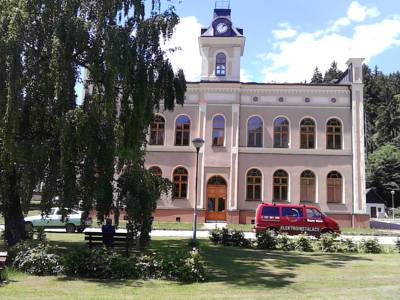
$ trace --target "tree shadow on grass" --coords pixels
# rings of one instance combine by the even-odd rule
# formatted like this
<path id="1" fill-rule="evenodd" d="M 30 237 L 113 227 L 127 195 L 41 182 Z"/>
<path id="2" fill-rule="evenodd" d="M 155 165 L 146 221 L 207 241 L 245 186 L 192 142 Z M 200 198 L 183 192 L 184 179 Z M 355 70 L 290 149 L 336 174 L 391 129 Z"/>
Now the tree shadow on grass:
<path id="1" fill-rule="evenodd" d="M 206 240 L 200 240 L 200 251 L 204 258 L 207 264 L 209 272 L 209 281 L 214 282 L 223 282 L 230 284 L 241 286 L 258 286 L 272 288 L 278 288 L 290 285 L 297 276 L 299 268 L 306 265 L 312 268 L 324 267 L 329 268 L 339 268 L 344 267 L 351 261 L 360 260 L 371 261 L 368 258 L 354 254 L 336 254 L 314 253 L 307 253 L 275 251 L 247 249 L 234 247 L 219 246 L 215 246 Z M 159 252 L 188 248 L 188 240 L 152 240 L 152 247 Z"/>
<path id="2" fill-rule="evenodd" d="M 247 249 L 234 247 L 218 246 L 214 246 L 207 240 L 199 240 L 200 245 L 199 250 L 206 262 L 209 275 L 208 282 L 222 282 L 228 284 L 239 286 L 247 286 L 269 288 L 279 288 L 291 285 L 299 273 L 299 269 L 305 266 L 313 268 L 317 271 L 324 272 L 319 268 L 340 268 L 345 267 L 350 261 L 372 261 L 369 258 L 355 254 L 336 254 L 314 253 L 307 253 L 275 251 Z M 171 254 L 179 250 L 191 250 L 188 239 L 171 238 L 171 239 L 153 239 L 148 250 L 160 253 L 167 253 Z M 140 287 L 147 281 L 139 280 L 99 280 L 82 278 L 60 277 L 58 280 L 62 281 L 83 280 L 112 288 L 116 288 L 125 286 Z M 57 242 L 57 246 L 71 248 L 71 242 Z M 77 247 L 85 246 L 85 244 L 76 242 Z"/>

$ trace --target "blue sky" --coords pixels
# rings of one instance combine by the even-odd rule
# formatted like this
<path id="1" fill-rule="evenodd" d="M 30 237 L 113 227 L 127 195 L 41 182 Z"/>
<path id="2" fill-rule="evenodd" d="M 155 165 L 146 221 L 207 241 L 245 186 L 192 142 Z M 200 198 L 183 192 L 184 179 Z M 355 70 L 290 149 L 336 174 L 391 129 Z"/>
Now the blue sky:
<path id="1" fill-rule="evenodd" d="M 305 1 L 291 0 L 230 0 L 234 25 L 243 28 L 246 38 L 246 46 L 242 64 L 242 81 L 275 82 L 296 82 L 310 79 L 316 65 L 324 72 L 333 60 L 338 61 L 340 67 L 344 69 L 348 57 L 364 57 L 369 66 L 377 65 L 385 73 L 400 70 L 400 0 L 362 1 L 334 0 L 309 0 Z M 194 48 L 191 44 L 195 43 L 201 26 L 208 26 L 211 22 L 215 0 L 175 0 L 174 4 L 181 21 L 171 45 L 180 45 L 184 50 L 171 60 L 184 69 L 190 80 L 198 79 L 199 58 L 197 44 Z"/>
<path id="2" fill-rule="evenodd" d="M 346 60 L 351 57 L 363 57 L 371 68 L 376 65 L 386 73 L 400 70 L 400 0 L 360 0 L 356 1 L 344 0 L 309 0 L 305 1 L 293 0 L 230 0 L 234 26 L 243 28 L 246 39 L 246 45 L 241 68 L 241 81 L 272 82 L 292 82 L 309 81 L 316 65 L 323 73 L 334 60 L 338 61 L 340 69 L 345 69 Z M 215 0 L 171 0 L 181 20 L 171 41 L 167 42 L 166 48 L 178 46 L 183 49 L 170 57 L 174 65 L 184 69 L 188 81 L 195 81 L 199 79 L 201 63 L 197 42 L 201 27 L 207 27 L 211 24 Z M 77 86 L 77 94 L 81 96 L 80 88 Z"/>

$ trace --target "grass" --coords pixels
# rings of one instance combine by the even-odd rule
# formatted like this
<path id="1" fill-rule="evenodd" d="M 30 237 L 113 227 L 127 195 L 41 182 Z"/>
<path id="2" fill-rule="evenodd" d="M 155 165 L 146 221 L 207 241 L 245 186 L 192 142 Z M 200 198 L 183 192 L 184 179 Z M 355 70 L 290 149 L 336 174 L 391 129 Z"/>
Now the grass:
<path id="1" fill-rule="evenodd" d="M 200 250 L 208 266 L 210 277 L 206 283 L 184 285 L 179 283 L 161 280 L 149 280 L 109 281 L 87 280 L 64 277 L 36 277 L 13 271 L 9 273 L 10 283 L 0 288 L 0 299 L 96 299 L 240 299 L 368 299 L 398 299 L 400 288 L 398 281 L 400 274 L 400 258 L 400 254 L 357 254 L 349 255 L 251 250 L 211 245 L 207 240 L 200 240 L 201 245 Z M 50 233 L 47 238 L 67 251 L 72 247 L 84 247 L 83 234 L 61 234 Z M 187 247 L 188 239 L 160 238 L 152 241 L 151 248 L 160 251 L 171 251 Z"/>

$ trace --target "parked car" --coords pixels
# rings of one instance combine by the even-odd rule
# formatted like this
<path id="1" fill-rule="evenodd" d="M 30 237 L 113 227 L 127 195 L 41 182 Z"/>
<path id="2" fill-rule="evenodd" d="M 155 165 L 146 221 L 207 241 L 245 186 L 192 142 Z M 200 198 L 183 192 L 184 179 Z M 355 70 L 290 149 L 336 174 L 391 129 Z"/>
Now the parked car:
<path id="1" fill-rule="evenodd" d="M 271 203 L 261 203 L 256 210 L 255 232 L 270 230 L 274 232 L 284 232 L 291 235 L 305 233 L 316 236 L 326 233 L 335 233 L 340 234 L 341 232 L 338 223 L 333 219 L 322 213 L 317 207 L 310 205 L 273 204 Z"/>
<path id="2" fill-rule="evenodd" d="M 63 222 L 62 219 L 62 212 L 63 212 L 61 208 L 55 207 L 57 208 L 52 208 L 47 216 L 42 214 L 33 216 L 25 217 L 25 223 L 27 231 L 33 230 L 34 227 L 57 228 L 65 228 L 67 233 L 72 233 L 76 231 L 81 232 L 87 227 L 90 227 L 92 224 L 92 220 L 93 219 L 89 218 L 85 220 L 84 224 L 81 224 L 82 211 L 72 209 L 70 213 L 67 216 Z"/>

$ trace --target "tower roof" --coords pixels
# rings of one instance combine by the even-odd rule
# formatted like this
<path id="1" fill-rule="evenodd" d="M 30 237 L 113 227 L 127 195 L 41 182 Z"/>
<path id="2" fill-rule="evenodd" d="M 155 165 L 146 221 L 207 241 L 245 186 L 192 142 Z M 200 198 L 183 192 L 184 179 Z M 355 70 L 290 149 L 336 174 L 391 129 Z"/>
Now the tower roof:
<path id="1" fill-rule="evenodd" d="M 219 0 L 221 1 L 216 1 L 213 17 L 211 24 L 208 28 L 201 28 L 201 36 L 208 37 L 216 36 L 219 37 L 243 37 L 243 29 L 235 27 L 232 22 L 230 5 L 230 1 Z"/>

